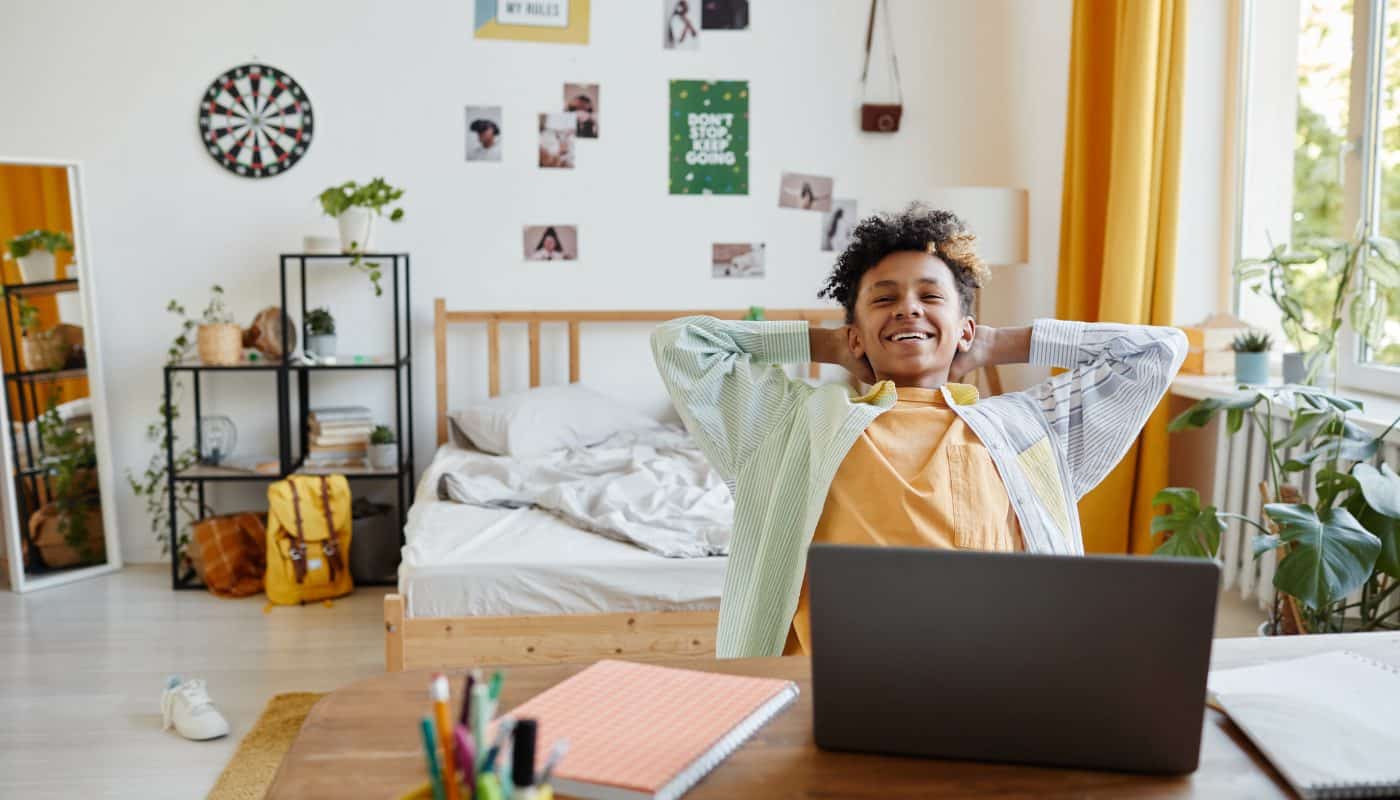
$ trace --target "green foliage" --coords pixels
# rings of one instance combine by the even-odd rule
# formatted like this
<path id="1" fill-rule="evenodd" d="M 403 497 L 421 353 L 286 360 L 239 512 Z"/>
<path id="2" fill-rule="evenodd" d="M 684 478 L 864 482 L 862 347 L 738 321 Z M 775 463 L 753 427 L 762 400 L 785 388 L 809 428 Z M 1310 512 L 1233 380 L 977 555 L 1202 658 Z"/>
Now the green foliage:
<path id="1" fill-rule="evenodd" d="M 1267 331 L 1251 330 L 1237 336 L 1232 343 L 1232 350 L 1236 352 L 1262 353 L 1270 350 L 1273 344 L 1272 337 Z"/>
<path id="2" fill-rule="evenodd" d="M 1152 532 L 1171 534 L 1157 549 L 1157 554 L 1216 558 L 1226 520 L 1238 519 L 1261 533 L 1254 540 L 1255 557 L 1279 548 L 1281 557 L 1273 581 L 1275 589 L 1298 600 L 1309 628 L 1316 632 L 1340 631 L 1349 626 L 1365 630 L 1400 628 L 1399 610 L 1381 611 L 1386 600 L 1400 589 L 1400 476 L 1386 463 L 1377 468 L 1369 463 L 1398 419 L 1376 437 L 1346 418 L 1361 409 L 1360 403 L 1313 388 L 1294 386 L 1243 391 L 1226 398 L 1207 398 L 1194 404 L 1169 423 L 1169 431 L 1204 427 L 1223 411 L 1231 433 L 1240 429 L 1246 415 L 1267 440 L 1267 485 L 1270 497 L 1280 499 L 1297 490 L 1284 484 L 1289 475 L 1312 467 L 1314 503 L 1272 502 L 1265 505 L 1262 522 L 1202 505 L 1194 490 L 1172 486 L 1157 493 L 1153 505 L 1169 505 L 1169 512 L 1153 519 Z M 1286 421 L 1277 419 L 1275 407 L 1290 410 Z M 1353 603 L 1346 598 L 1360 590 L 1362 599 Z M 1289 451 L 1305 451 L 1288 458 Z"/>
<path id="3" fill-rule="evenodd" d="M 327 308 L 323 307 L 311 310 L 307 314 L 305 324 L 308 335 L 333 335 L 337 332 L 334 318 Z"/>
<path id="4" fill-rule="evenodd" d="M 171 375 L 170 403 L 159 406 L 157 420 L 146 426 L 145 437 L 156 446 L 146 467 L 139 476 L 127 469 L 126 477 L 133 494 L 144 499 L 151 532 L 160 544 L 162 553 L 168 555 L 170 548 L 171 492 L 174 491 L 177 522 L 175 546 L 182 559 L 188 563 L 187 551 L 192 524 L 212 512 L 209 507 L 200 504 L 194 482 L 173 483 L 169 480 L 170 466 L 167 460 L 167 448 L 175 447 L 173 429 L 180 416 L 179 409 L 184 387 L 183 373 L 176 372 Z M 189 360 L 195 347 L 195 332 L 198 325 L 233 320 L 222 302 L 223 289 L 216 285 L 211 288 L 211 301 L 199 317 L 190 317 L 182 304 L 172 298 L 165 309 L 180 320 L 180 328 L 166 350 L 166 365 L 175 365 Z M 173 466 L 176 473 L 198 464 L 199 454 L 191 445 L 173 450 Z M 168 416 L 170 427 L 165 426 Z"/>
<path id="5" fill-rule="evenodd" d="M 375 177 L 368 184 L 361 185 L 354 181 L 347 181 L 341 185 L 328 188 L 318 196 L 324 212 L 330 217 L 337 217 L 346 210 L 356 207 L 369 209 L 373 214 L 384 216 L 391 222 L 398 222 L 404 218 L 403 206 L 394 207 L 386 216 L 384 209 L 403 196 L 405 190 L 388 185 L 382 177 Z M 382 296 L 383 292 L 381 284 L 382 271 L 380 262 L 365 262 L 360 242 L 351 242 L 350 249 L 353 255 L 350 266 L 365 272 L 370 279 L 376 296 Z"/>
<path id="6" fill-rule="evenodd" d="M 40 313 L 37 307 L 29 303 L 22 296 L 19 305 L 19 321 L 21 329 L 25 334 L 34 333 L 38 331 L 40 323 Z"/>
<path id="7" fill-rule="evenodd" d="M 366 184 L 361 185 L 352 180 L 326 189 L 319 196 L 323 211 L 329 216 L 334 218 L 350 208 L 359 207 L 368 209 L 375 213 L 382 215 L 385 207 L 402 197 L 405 190 L 389 185 L 382 177 L 376 177 Z M 395 207 L 388 216 L 390 222 L 398 222 L 404 217 L 403 207 Z"/>
<path id="8" fill-rule="evenodd" d="M 66 424 L 57 411 L 57 392 L 49 398 L 46 411 L 36 420 L 43 451 L 41 463 L 50 479 L 54 503 L 58 511 L 59 531 L 68 545 L 78 551 L 85 562 L 96 562 L 99 557 L 88 523 L 88 514 L 100 505 L 100 496 L 95 478 L 97 460 L 94 443 L 88 430 Z"/>
<path id="9" fill-rule="evenodd" d="M 28 255 L 37 248 L 45 250 L 54 254 L 60 250 L 72 252 L 73 246 L 70 236 L 64 232 L 35 229 L 13 238 L 7 244 L 7 257 L 15 259 L 22 258 Z"/>
<path id="10" fill-rule="evenodd" d="M 378 425 L 373 428 L 370 437 L 370 442 L 375 445 L 392 444 L 396 442 L 396 437 L 394 431 L 386 425 Z"/>

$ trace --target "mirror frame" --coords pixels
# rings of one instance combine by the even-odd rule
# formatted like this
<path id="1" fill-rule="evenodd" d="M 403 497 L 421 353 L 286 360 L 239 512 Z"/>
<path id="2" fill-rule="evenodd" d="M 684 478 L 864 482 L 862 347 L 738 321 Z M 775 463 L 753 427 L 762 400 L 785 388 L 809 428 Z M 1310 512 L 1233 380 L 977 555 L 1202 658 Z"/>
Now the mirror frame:
<path id="1" fill-rule="evenodd" d="M 111 430 L 105 391 L 96 298 L 98 276 L 87 231 L 87 212 L 82 184 L 82 161 L 64 159 L 11 157 L 0 154 L 0 163 L 42 167 L 63 167 L 67 174 L 71 215 L 74 221 L 75 260 L 80 270 L 79 295 L 82 312 L 95 444 L 107 559 L 106 563 L 35 577 L 27 576 L 23 564 L 15 480 L 13 474 L 14 456 L 9 435 L 0 436 L 0 454 L 3 458 L 4 487 L 0 491 L 3 507 L 5 531 L 5 553 L 9 569 L 10 591 L 21 593 L 56 586 L 117 571 L 123 566 L 112 472 Z M 8 401 L 0 404 L 0 425 L 9 426 Z"/>

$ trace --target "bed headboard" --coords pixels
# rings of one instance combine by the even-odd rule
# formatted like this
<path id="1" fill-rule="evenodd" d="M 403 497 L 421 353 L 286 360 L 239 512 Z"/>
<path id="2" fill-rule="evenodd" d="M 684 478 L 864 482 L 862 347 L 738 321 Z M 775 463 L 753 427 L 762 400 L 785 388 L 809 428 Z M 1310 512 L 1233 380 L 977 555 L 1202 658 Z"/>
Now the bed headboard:
<path id="1" fill-rule="evenodd" d="M 741 320 L 748 316 L 749 310 L 687 310 L 481 311 L 448 310 L 444 298 L 435 298 L 434 303 L 434 327 L 436 390 L 437 444 L 447 442 L 448 388 L 447 371 L 447 325 L 459 323 L 485 323 L 487 331 L 487 348 L 488 392 L 493 397 L 500 393 L 500 326 L 504 323 L 526 323 L 528 330 L 529 384 L 532 389 L 540 385 L 540 329 L 542 323 L 567 323 L 569 349 L 569 383 L 580 380 L 580 327 L 583 323 L 660 322 L 690 315 L 706 315 L 722 319 Z M 840 322 L 844 320 L 844 310 L 839 308 L 818 309 L 763 309 L 765 320 L 805 320 L 809 322 Z M 818 377 L 819 364 L 809 364 L 809 375 Z"/>

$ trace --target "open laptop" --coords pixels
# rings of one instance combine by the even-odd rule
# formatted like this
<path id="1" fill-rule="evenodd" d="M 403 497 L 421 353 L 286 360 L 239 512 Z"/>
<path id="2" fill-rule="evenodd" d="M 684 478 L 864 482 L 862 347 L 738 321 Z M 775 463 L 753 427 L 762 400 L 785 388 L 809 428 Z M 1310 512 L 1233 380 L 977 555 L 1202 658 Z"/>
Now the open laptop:
<path id="1" fill-rule="evenodd" d="M 813 545 L 808 553 L 815 740 L 824 749 L 1156 773 L 1188 773 L 1198 766 L 1219 572 L 1214 561 L 1110 556 L 1072 557 L 918 549 Z"/>

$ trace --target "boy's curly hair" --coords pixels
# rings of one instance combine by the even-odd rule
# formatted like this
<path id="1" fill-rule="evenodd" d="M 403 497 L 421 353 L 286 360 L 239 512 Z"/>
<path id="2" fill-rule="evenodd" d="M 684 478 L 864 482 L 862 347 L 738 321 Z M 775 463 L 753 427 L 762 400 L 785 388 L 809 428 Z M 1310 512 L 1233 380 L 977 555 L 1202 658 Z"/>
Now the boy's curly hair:
<path id="1" fill-rule="evenodd" d="M 898 214 L 876 214 L 861 221 L 853 232 L 851 242 L 838 258 L 818 297 L 836 300 L 845 307 L 847 324 L 854 322 L 854 313 L 860 282 L 864 274 L 891 253 L 910 251 L 926 252 L 943 260 L 950 268 L 958 289 L 962 313 L 971 315 L 977 290 L 984 285 L 991 273 L 974 249 L 976 237 L 959 217 L 948 211 L 931 209 L 919 203 L 914 203 Z"/>

